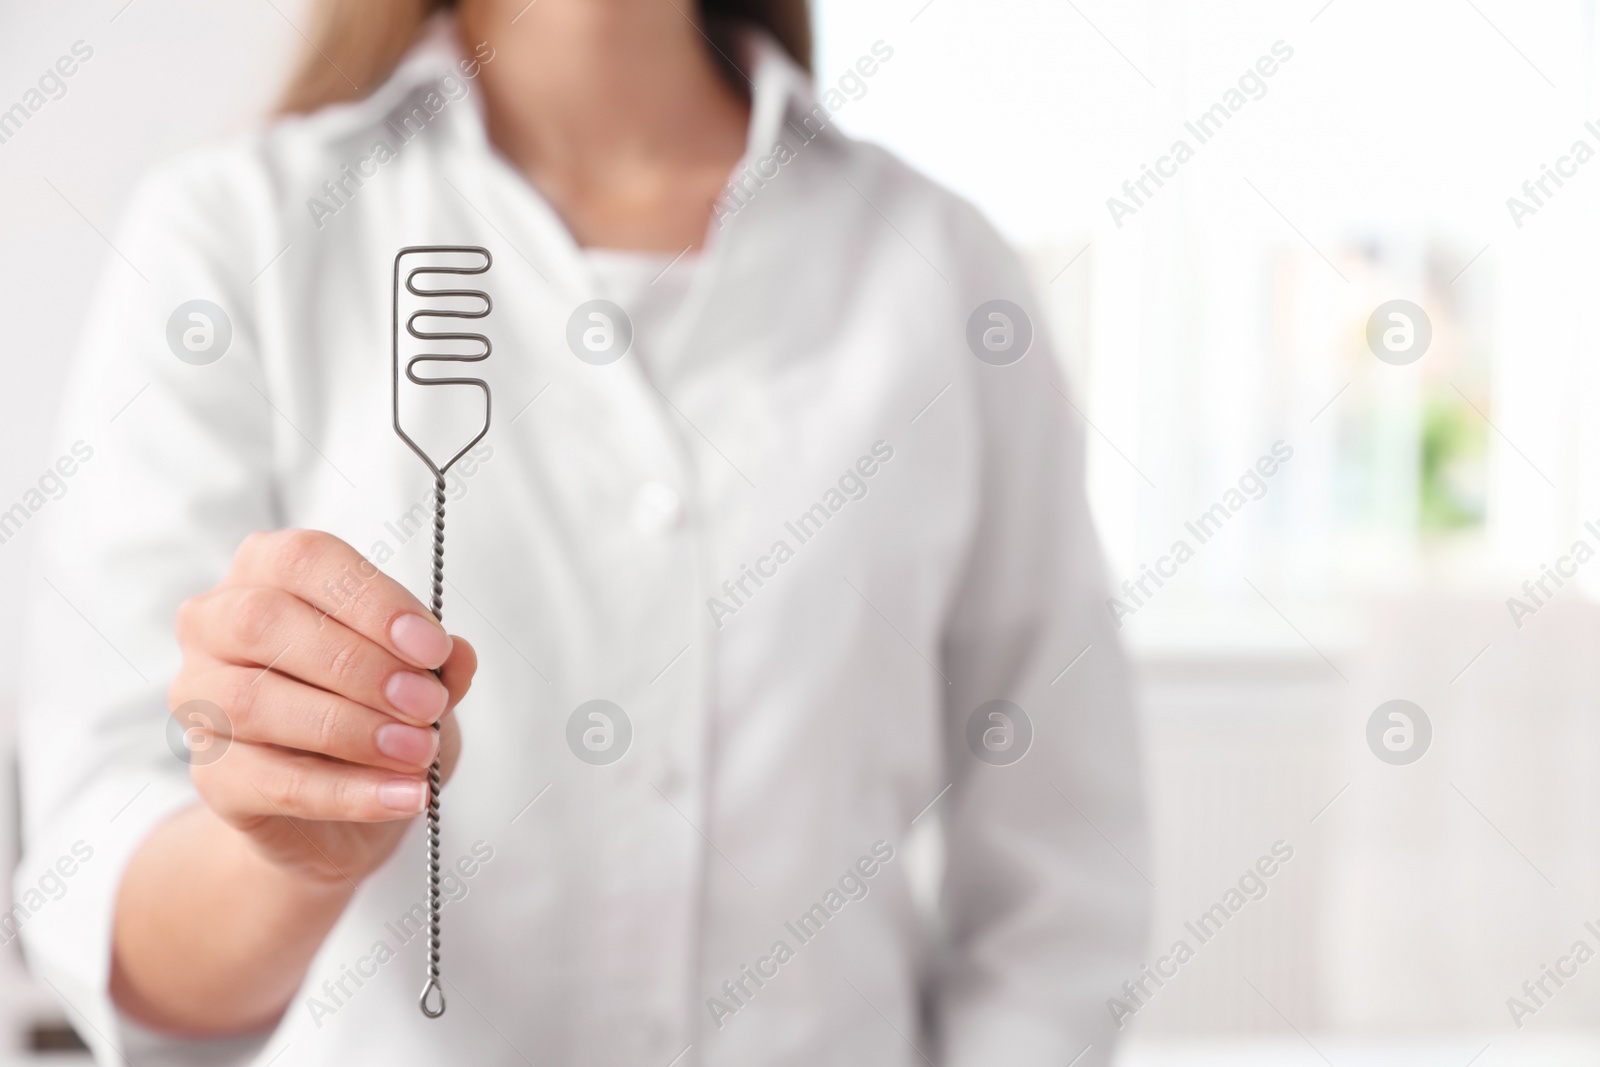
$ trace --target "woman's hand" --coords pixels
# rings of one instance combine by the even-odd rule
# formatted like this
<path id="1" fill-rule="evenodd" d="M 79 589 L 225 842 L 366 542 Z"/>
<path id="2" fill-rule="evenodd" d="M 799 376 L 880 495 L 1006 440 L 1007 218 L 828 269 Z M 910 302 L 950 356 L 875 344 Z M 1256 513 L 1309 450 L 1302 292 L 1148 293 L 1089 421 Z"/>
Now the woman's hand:
<path id="1" fill-rule="evenodd" d="M 190 701 L 207 701 L 223 712 L 205 751 L 221 755 L 191 761 L 191 776 L 205 804 L 272 865 L 323 884 L 353 886 L 390 856 L 410 820 L 427 806 L 427 770 L 439 749 L 447 779 L 460 752 L 460 733 L 452 710 L 466 693 L 476 669 L 476 654 L 464 640 L 447 636 L 422 603 L 338 538 L 317 531 L 287 530 L 252 535 L 241 544 L 228 575 L 214 588 L 183 603 L 177 615 L 177 633 L 184 661 L 169 691 L 170 704 L 187 729 L 199 721 L 183 708 Z"/>

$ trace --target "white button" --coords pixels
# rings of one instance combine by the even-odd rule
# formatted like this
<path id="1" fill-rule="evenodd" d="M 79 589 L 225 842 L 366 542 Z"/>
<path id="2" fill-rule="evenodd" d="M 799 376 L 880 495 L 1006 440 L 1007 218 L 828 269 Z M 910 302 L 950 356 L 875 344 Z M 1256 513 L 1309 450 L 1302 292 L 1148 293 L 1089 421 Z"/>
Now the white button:
<path id="1" fill-rule="evenodd" d="M 634 502 L 632 520 L 636 529 L 647 535 L 661 534 L 675 527 L 681 522 L 683 514 L 682 500 L 678 493 L 669 486 L 659 481 L 649 481 L 642 486 Z"/>

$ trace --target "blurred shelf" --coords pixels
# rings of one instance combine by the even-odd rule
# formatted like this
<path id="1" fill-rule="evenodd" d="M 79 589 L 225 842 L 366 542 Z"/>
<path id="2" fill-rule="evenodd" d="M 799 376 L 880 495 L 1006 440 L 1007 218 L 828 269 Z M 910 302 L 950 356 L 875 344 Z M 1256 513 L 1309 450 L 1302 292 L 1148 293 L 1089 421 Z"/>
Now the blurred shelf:
<path id="1" fill-rule="evenodd" d="M 1330 1062 L 1342 1067 L 1461 1067 L 1470 1063 L 1472 1067 L 1591 1067 L 1600 1061 L 1600 1033 L 1570 1033 L 1540 1036 L 1495 1034 L 1357 1041 L 1310 1034 L 1307 1040 L 1295 1037 L 1271 1040 L 1127 1040 L 1119 1051 L 1114 1067 L 1326 1067 Z"/>
<path id="2" fill-rule="evenodd" d="M 1189 600 L 1150 604 L 1148 608 L 1125 620 L 1119 634 L 1135 664 L 1157 669 L 1207 663 L 1237 663 L 1292 670 L 1313 665 L 1327 671 L 1325 658 L 1341 664 L 1358 643 L 1363 628 L 1360 607 L 1328 601 L 1307 601 L 1268 591 L 1269 599 L 1218 598 L 1210 601 Z"/>

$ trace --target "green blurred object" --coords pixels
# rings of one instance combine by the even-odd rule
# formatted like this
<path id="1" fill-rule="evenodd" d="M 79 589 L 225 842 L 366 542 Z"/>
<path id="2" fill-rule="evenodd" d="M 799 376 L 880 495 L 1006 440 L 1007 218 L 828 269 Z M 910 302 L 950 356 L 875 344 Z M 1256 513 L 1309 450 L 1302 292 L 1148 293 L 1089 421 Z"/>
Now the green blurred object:
<path id="1" fill-rule="evenodd" d="M 1419 526 L 1424 533 L 1446 533 L 1481 527 L 1484 523 L 1487 479 L 1487 423 L 1463 397 L 1453 391 L 1431 395 L 1425 402 L 1421 435 L 1419 493 Z"/>

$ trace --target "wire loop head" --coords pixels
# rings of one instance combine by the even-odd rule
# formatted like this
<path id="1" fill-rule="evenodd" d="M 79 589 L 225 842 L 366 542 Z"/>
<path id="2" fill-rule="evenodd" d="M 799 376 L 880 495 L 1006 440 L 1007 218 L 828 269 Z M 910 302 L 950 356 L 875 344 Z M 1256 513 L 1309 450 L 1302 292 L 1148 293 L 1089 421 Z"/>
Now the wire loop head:
<path id="1" fill-rule="evenodd" d="M 480 246 L 404 246 L 394 260 L 392 338 L 392 415 L 394 431 L 438 478 L 488 433 L 491 415 L 492 394 L 485 378 L 438 373 L 448 365 L 480 363 L 492 355 L 492 342 L 486 334 L 470 329 L 439 329 L 436 323 L 464 319 L 463 327 L 490 315 L 493 303 L 487 290 L 467 287 L 421 286 L 417 280 L 420 276 L 475 276 L 487 273 L 492 265 L 492 253 Z M 482 392 L 484 403 L 481 428 L 456 450 L 422 444 L 402 423 L 402 378 L 417 387 L 469 386 Z M 408 293 L 422 302 L 403 319 L 404 333 L 426 350 L 402 358 L 402 293 Z M 440 257 L 465 257 L 471 262 L 438 262 Z M 410 270 L 401 269 L 408 256 L 412 257 Z"/>

